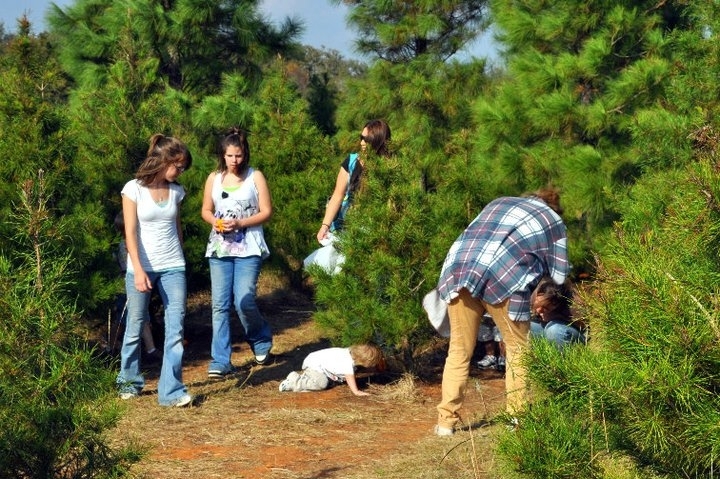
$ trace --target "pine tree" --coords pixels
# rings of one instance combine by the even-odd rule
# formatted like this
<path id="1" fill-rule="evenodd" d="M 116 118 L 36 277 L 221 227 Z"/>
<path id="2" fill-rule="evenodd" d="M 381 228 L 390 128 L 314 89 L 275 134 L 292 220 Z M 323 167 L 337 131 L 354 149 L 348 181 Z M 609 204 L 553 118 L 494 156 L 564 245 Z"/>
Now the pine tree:
<path id="1" fill-rule="evenodd" d="M 139 451 L 130 446 L 110 444 L 107 433 L 119 422 L 119 410 L 111 398 L 114 390 L 114 373 L 88 349 L 81 331 L 72 285 L 75 274 L 70 270 L 75 261 L 63 246 L 66 232 L 54 216 L 51 206 L 55 196 L 49 186 L 44 172 L 40 170 L 36 178 L 22 182 L 13 213 L 7 219 L 18 248 L 0 255 L 0 391 L 0 418 L 4 425 L 0 433 L 0 477 L 120 477 L 139 456 Z"/>
<path id="2" fill-rule="evenodd" d="M 579 302 L 581 315 L 590 325 L 590 343 L 558 350 L 546 342 L 534 342 L 526 360 L 537 399 L 520 420 L 522 427 L 502 439 L 500 452 L 529 477 L 620 477 L 607 472 L 621 465 L 639 477 L 711 477 L 720 464 L 717 448 L 720 432 L 718 421 L 720 383 L 717 376 L 720 360 L 717 288 L 720 270 L 718 255 L 720 225 L 718 158 L 718 133 L 709 127 L 697 138 L 695 162 L 678 172 L 662 172 L 653 178 L 642 178 L 632 190 L 639 204 L 656 204 L 655 188 L 662 183 L 672 182 L 674 194 L 651 220 L 647 229 L 639 230 L 632 220 L 614 233 L 599 264 L 597 280 L 582 291 Z"/>
<path id="3" fill-rule="evenodd" d="M 342 104 L 338 112 L 338 123 L 341 129 L 337 137 L 342 151 L 358 151 L 358 132 L 367 121 L 374 118 L 385 118 L 392 129 L 391 149 L 396 155 L 390 160 L 370 157 L 367 161 L 367 182 L 363 193 L 358 195 L 347 216 L 348 228 L 342 234 L 341 247 L 347 258 L 342 273 L 330 277 L 316 270 L 313 278 L 320 310 L 315 317 L 336 343 L 345 344 L 370 340 L 382 344 L 389 354 L 398 353 L 400 362 L 408 369 L 415 369 L 417 347 L 427 341 L 433 332 L 420 306 L 422 296 L 436 284 L 444 255 L 452 242 L 466 224 L 469 214 L 475 214 L 476 190 L 462 191 L 455 181 L 472 183 L 475 179 L 465 171 L 453 172 L 447 168 L 447 163 L 466 161 L 470 156 L 472 121 L 470 106 L 472 97 L 481 93 L 484 85 L 483 63 L 443 63 L 426 56 L 406 64 L 394 64 L 380 61 L 371 66 L 364 78 L 348 81 L 348 93 L 354 101 Z"/>
<path id="4" fill-rule="evenodd" d="M 10 218 L 15 214 L 14 207 L 18 202 L 18 186 L 35 176 L 38 170 L 43 170 L 46 187 L 56 192 L 49 202 L 54 222 L 72 226 L 72 231 L 88 233 L 59 238 L 57 246 L 73 253 L 79 271 L 90 264 L 95 255 L 108 249 L 106 238 L 93 234 L 104 227 L 103 219 L 94 214 L 93 203 L 87 203 L 86 177 L 76 159 L 77 149 L 75 140 L 68 132 L 69 119 L 64 107 L 71 83 L 56 61 L 57 53 L 46 34 L 32 35 L 30 22 L 20 21 L 20 28 L 16 35 L 11 36 L 3 48 L 4 53 L 0 58 L 0 68 L 3 80 L 0 84 L 0 154 L 3 158 L 0 168 L 0 196 L 3 200 L 0 209 L 3 218 Z M 0 249 L 7 252 L 18 250 L 10 221 L 2 221 L 0 225 Z M 77 274 L 75 292 L 88 291 L 99 275 L 93 267 L 90 274 Z M 81 295 L 80 304 L 84 307 L 89 305 L 95 298 Z M 80 208 L 91 212 L 78 217 L 74 214 Z M 100 291 L 108 285 L 97 285 Z"/>
<path id="5" fill-rule="evenodd" d="M 337 344 L 347 345 L 371 341 L 381 346 L 390 354 L 399 354 L 398 358 L 405 368 L 414 370 L 414 348 L 426 339 L 430 331 L 429 324 L 424 318 L 418 299 L 420 292 L 425 292 L 428 257 L 428 231 L 426 224 L 432 204 L 422 188 L 418 170 L 404 167 L 408 158 L 401 154 L 389 159 L 382 159 L 370 154 L 364 162 L 372 167 L 367 170 L 364 187 L 358 194 L 346 219 L 346 225 L 338 247 L 347 258 L 340 273 L 331 277 L 319 269 L 313 271 L 317 282 L 316 297 L 320 309 L 315 318 L 329 337 Z"/>
<path id="6" fill-rule="evenodd" d="M 501 452 L 529 477 L 618 477 L 618 469 L 627 477 L 711 477 L 718 466 L 717 396 L 718 339 L 717 283 L 720 272 L 718 257 L 718 153 L 717 96 L 718 6 L 711 2 L 665 6 L 661 16 L 669 24 L 662 52 L 671 65 L 662 81 L 663 97 L 637 106 L 627 128 L 626 157 L 634 159 L 635 175 L 607 206 L 619 213 L 617 227 L 599 250 L 596 281 L 585 289 L 580 302 L 582 316 L 590 323 L 591 343 L 560 352 L 544 343 L 535 343 L 527 359 L 534 385 L 543 392 L 521 423 L 525 425 L 501 441 Z"/>
<path id="7" fill-rule="evenodd" d="M 114 65 L 123 54 L 148 62 L 153 61 L 157 76 L 172 88 L 196 94 L 217 92 L 223 73 L 238 72 L 253 81 L 258 81 L 262 63 L 274 54 L 297 50 L 295 39 L 300 33 L 303 26 L 288 18 L 278 30 L 267 22 L 258 11 L 258 1 L 230 0 L 219 2 L 208 2 L 200 0 L 170 0 L 159 2 L 148 0 L 81 0 L 64 11 L 55 5 L 48 20 L 53 34 L 58 36 L 63 48 L 62 57 L 64 66 L 78 82 L 101 85 L 109 71 L 108 65 Z M 129 34 L 136 48 L 128 52 L 121 40 Z"/>
<path id="8" fill-rule="evenodd" d="M 396 63 L 408 62 L 422 55 L 431 55 L 435 60 L 445 61 L 481 34 L 486 25 L 486 12 L 487 0 L 439 1 L 435 0 L 413 1 L 403 0 L 385 1 L 331 0 L 336 4 L 343 3 L 349 6 L 348 22 L 359 31 L 359 38 L 356 42 L 356 49 L 359 53 Z"/>
<path id="9" fill-rule="evenodd" d="M 589 251 L 598 249 L 606 240 L 607 228 L 619 218 L 618 203 L 627 195 L 628 187 L 644 174 L 656 168 L 656 149 L 645 151 L 634 148 L 633 141 L 648 109 L 665 103 L 675 74 L 673 32 L 688 29 L 689 7 L 683 2 L 624 2 L 596 3 L 577 0 L 554 5 L 542 2 L 496 0 L 491 6 L 500 42 L 504 47 L 507 66 L 505 80 L 490 94 L 478 99 L 476 107 L 478 124 L 477 163 L 486 173 L 481 180 L 483 188 L 494 196 L 522 193 L 550 183 L 562 188 L 567 221 L 571 229 L 573 262 L 581 269 L 590 257 Z"/>

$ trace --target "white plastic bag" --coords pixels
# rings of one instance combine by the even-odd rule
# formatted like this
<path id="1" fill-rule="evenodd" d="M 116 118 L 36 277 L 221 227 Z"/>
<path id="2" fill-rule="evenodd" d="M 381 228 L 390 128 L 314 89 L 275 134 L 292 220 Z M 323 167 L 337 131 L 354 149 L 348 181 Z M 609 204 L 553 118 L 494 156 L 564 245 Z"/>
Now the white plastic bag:
<path id="1" fill-rule="evenodd" d="M 423 299 L 422 304 L 428 316 L 429 320 L 440 336 L 445 337 L 450 337 L 450 328 L 448 314 L 448 304 L 441 299 L 438 291 L 434 287 Z"/>
<path id="2" fill-rule="evenodd" d="M 303 260 L 304 268 L 307 271 L 310 266 L 317 265 L 321 267 L 328 273 L 333 275 L 339 273 L 346 258 L 333 246 L 333 242 L 329 242 L 329 243 L 314 251 L 307 257 Z"/>

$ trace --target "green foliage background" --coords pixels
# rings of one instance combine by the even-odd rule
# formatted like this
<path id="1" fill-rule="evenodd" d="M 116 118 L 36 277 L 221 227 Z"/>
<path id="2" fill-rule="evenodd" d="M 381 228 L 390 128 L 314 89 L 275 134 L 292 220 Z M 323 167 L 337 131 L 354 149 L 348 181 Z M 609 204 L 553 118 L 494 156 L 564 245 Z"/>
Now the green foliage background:
<path id="1" fill-rule="evenodd" d="M 70 294 L 73 263 L 71 255 L 64 251 L 62 240 L 72 224 L 54 219 L 48 206 L 54 196 L 43 174 L 22 184 L 9 227 L 21 248 L 12 253 L 0 255 L 0 383 L 0 418 L 4 425 L 0 433 L 0 477 L 95 477 L 102 478 L 121 477 L 143 453 L 133 445 L 111 446 L 107 431 L 116 425 L 121 416 L 121 410 L 113 399 L 114 373 L 96 357 L 95 351 L 83 344 L 84 330 L 80 316 Z"/>
<path id="2" fill-rule="evenodd" d="M 52 7 L 49 32 L 34 35 L 26 22 L 0 42 L 0 215 L 0 265 L 9 277 L 28 278 L 29 255 L 40 240 L 57 262 L 57 308 L 35 316 L 32 331 L 20 321 L 26 307 L 10 302 L 17 292 L 4 282 L 3 387 L 17 398 L 30 385 L 9 379 L 18 366 L 9 345 L 42 336 L 44 350 L 33 359 L 66 356 L 60 363 L 91 364 L 71 336 L 57 335 L 57 318 L 101 319 L 120 285 L 112 252 L 119 238 L 111 223 L 120 206 L 119 190 L 133 175 L 154 132 L 181 137 L 192 149 L 194 164 L 179 180 L 189 192 L 182 211 L 191 290 L 209 287 L 204 250 L 209 227 L 199 217 L 204 180 L 217 164 L 217 141 L 230 125 L 250 130 L 252 164 L 266 173 L 276 211 L 266 230 L 273 256 L 267 264 L 297 286 L 305 281 L 301 260 L 317 246 L 314 235 L 344 156 L 358 148 L 357 134 L 368 119 L 385 118 L 393 128 L 392 160 L 370 158 L 366 186 L 350 212 L 341 247 L 348 257 L 341 275 L 311 274 L 319 309 L 315 317 L 336 344 L 376 341 L 412 371 L 415 350 L 433 335 L 420 306 L 421 297 L 435 284 L 447 248 L 489 200 L 501 195 L 517 195 L 549 184 L 561 187 L 576 277 L 589 277 L 581 311 L 592 332 L 589 346 L 560 351 L 536 343 L 527 358 L 537 394 L 537 404 L 520 419 L 522 427 L 499 441 L 510 474 L 529 477 L 697 477 L 718 469 L 717 448 L 717 209 L 720 18 L 718 2 L 573 0 L 560 3 L 525 0 L 426 2 L 381 1 L 347 2 L 367 66 L 304 48 L 295 41 L 302 26 L 290 19 L 277 27 L 263 20 L 256 0 L 151 2 L 144 0 L 78 0 L 66 9 Z M 19 214 L 23 187 L 42 170 L 48 194 L 43 225 L 61 225 L 72 234 L 33 238 L 16 234 L 35 220 Z M 460 62 L 448 56 L 491 24 L 502 50 L 494 66 L 481 58 Z M 75 393 L 37 364 L 28 365 L 51 393 L 70 401 Z M 73 409 L 51 419 L 40 402 L 27 407 L 49 423 L 69 427 Z M 5 418 L 24 405 L 20 402 L 0 409 Z M 110 413 L 99 418 L 99 430 L 112 424 Z M 31 436 L 19 430 L 5 444 Z M 91 378 L 111 389 L 106 377 Z M 33 296 L 30 305 L 50 304 Z M 79 408 L 94 400 L 84 395 Z"/>

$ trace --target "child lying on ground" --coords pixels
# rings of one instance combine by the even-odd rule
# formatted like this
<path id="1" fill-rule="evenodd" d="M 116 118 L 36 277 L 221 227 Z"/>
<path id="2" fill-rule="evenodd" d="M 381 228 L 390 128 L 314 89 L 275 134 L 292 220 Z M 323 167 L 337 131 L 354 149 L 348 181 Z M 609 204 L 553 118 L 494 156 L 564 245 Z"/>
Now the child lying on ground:
<path id="1" fill-rule="evenodd" d="M 355 376 L 355 368 L 358 367 L 382 369 L 383 361 L 383 356 L 379 348 L 370 344 L 360 344 L 345 348 L 335 347 L 323 349 L 310 353 L 303 362 L 301 372 L 292 371 L 285 380 L 280 383 L 279 388 L 281 392 L 288 391 L 301 392 L 325 390 L 331 382 L 346 382 L 351 391 L 358 396 L 369 396 L 368 392 L 359 391 Z"/>

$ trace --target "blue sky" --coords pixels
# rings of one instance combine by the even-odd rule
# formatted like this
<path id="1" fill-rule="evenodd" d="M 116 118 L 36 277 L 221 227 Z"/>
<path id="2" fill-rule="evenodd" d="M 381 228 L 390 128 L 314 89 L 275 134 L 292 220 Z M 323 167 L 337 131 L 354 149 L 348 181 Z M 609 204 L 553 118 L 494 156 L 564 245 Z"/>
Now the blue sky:
<path id="1" fill-rule="evenodd" d="M 261 0 L 261 10 L 273 21 L 279 23 L 287 16 L 301 18 L 305 23 L 305 32 L 300 42 L 319 48 L 324 47 L 330 49 L 338 50 L 343 56 L 350 58 L 356 57 L 352 45 L 356 33 L 347 27 L 345 20 L 347 9 L 344 5 L 334 6 L 327 0 Z M 62 7 L 72 4 L 73 0 L 57 0 L 53 2 L 46 0 L 0 0 L 0 20 L 5 26 L 6 32 L 15 32 L 17 23 L 16 19 L 26 12 L 36 33 L 45 29 L 44 18 L 46 13 L 52 3 Z M 473 54 L 477 56 L 492 54 L 493 48 L 492 44 L 487 37 L 477 41 L 465 55 Z"/>

